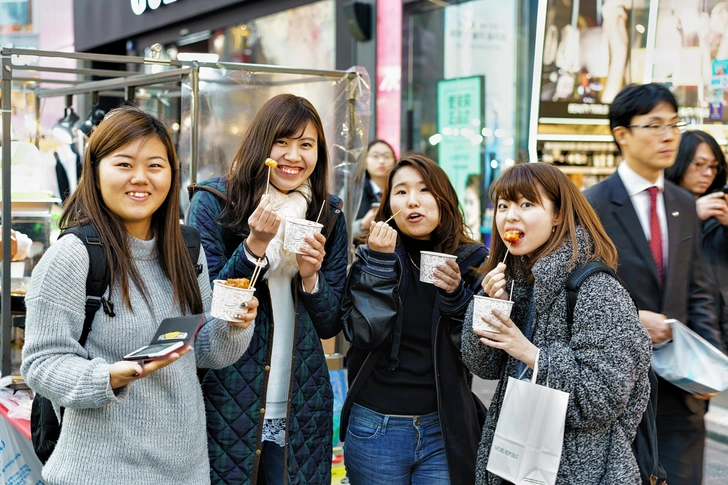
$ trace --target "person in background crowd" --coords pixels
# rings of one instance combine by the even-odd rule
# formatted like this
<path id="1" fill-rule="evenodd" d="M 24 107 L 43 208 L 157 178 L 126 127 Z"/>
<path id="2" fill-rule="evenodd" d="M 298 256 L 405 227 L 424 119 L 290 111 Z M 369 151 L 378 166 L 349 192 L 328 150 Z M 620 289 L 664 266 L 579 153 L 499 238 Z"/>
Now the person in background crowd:
<path id="1" fill-rule="evenodd" d="M 702 246 L 703 254 L 714 278 L 718 321 L 721 332 L 724 349 L 728 349 L 728 196 L 724 190 L 726 183 L 726 159 L 719 145 L 711 135 L 701 131 L 691 131 L 683 135 L 674 165 L 665 171 L 665 177 L 672 182 L 688 190 L 695 196 L 697 213 L 702 223 Z"/>
<path id="2" fill-rule="evenodd" d="M 347 287 L 342 306 L 345 336 L 352 344 L 347 356 L 350 388 L 342 413 L 340 438 L 345 441 L 345 465 L 352 485 L 449 484 L 472 485 L 477 445 L 480 434 L 479 408 L 483 405 L 471 394 L 468 371 L 462 364 L 459 351 L 462 319 L 477 272 L 488 254 L 483 245 L 470 239 L 460 212 L 456 193 L 442 168 L 424 156 L 414 154 L 403 157 L 390 172 L 378 217 L 380 221 L 371 223 L 367 243 L 359 247 L 347 281 Z M 434 285 L 420 281 L 421 251 L 434 251 L 457 255 L 457 260 L 438 265 Z M 383 221 L 391 218 L 392 226 Z"/>
<path id="3" fill-rule="evenodd" d="M 199 228 L 210 268 L 210 280 L 251 276 L 257 260 L 264 266 L 255 287 L 261 303 L 256 329 L 249 350 L 232 367 L 209 371 L 202 382 L 208 413 L 209 449 L 213 484 L 328 484 L 331 479 L 333 416 L 333 392 L 320 339 L 332 338 L 342 330 L 339 309 L 346 276 L 348 237 L 340 199 L 328 193 L 329 164 L 326 140 L 320 117 L 308 99 L 284 93 L 268 100 L 257 112 L 241 142 L 228 175 L 201 183 L 191 202 L 187 221 Z M 286 219 L 302 218 L 323 223 L 323 232 L 304 239 L 311 247 L 301 246 L 302 255 L 282 250 Z M 269 168 L 264 162 L 271 157 L 278 165 L 270 168 L 270 185 L 265 187 Z"/>
<path id="4" fill-rule="evenodd" d="M 394 151 L 390 144 L 383 140 L 376 139 L 369 143 L 367 151 L 367 166 L 362 197 L 358 213 L 353 225 L 355 235 L 360 236 L 366 235 L 370 225 L 377 213 L 382 196 L 382 192 L 386 187 L 387 178 L 396 161 Z"/>
<path id="5" fill-rule="evenodd" d="M 482 285 L 485 296 L 514 301 L 511 318 L 495 309 L 495 318 L 482 317 L 484 322 L 494 327 L 498 333 L 472 328 L 473 304 L 469 306 L 464 322 L 463 339 L 463 361 L 474 374 L 485 379 L 498 379 L 499 383 L 489 409 L 478 454 L 476 484 L 498 485 L 505 482 L 485 470 L 509 377 L 518 378 L 538 366 L 537 383 L 569 393 L 562 455 L 556 483 L 640 484 L 640 474 L 631 446 L 650 395 L 648 375 L 651 353 L 649 336 L 640 323 L 636 308 L 625 288 L 611 275 L 601 272 L 588 276 L 580 287 L 571 327 L 568 323 L 566 282 L 573 269 L 592 261 L 600 261 L 614 270 L 617 265 L 617 251 L 605 233 L 595 213 L 574 184 L 558 169 L 548 164 L 528 163 L 517 165 L 503 172 L 490 187 L 490 199 L 496 208 L 492 232 L 491 255 L 482 271 L 486 273 Z M 516 231 L 519 240 L 507 245 L 502 238 L 507 231 Z"/>
<path id="6" fill-rule="evenodd" d="M 31 388 L 51 400 L 57 413 L 64 408 L 60 438 L 42 472 L 45 482 L 54 485 L 76 485 L 106 483 L 152 484 L 167 483 L 198 485 L 210 483 L 206 445 L 205 412 L 196 367 L 225 367 L 241 357 L 252 337 L 257 304 L 255 297 L 241 313 L 240 323 L 223 322 L 209 316 L 211 297 L 204 251 L 197 262 L 191 260 L 179 226 L 179 165 L 169 133 L 160 121 L 136 108 L 128 106 L 111 111 L 92 134 L 84 158 L 84 175 L 60 219 L 62 229 L 89 223 L 95 225 L 108 257 L 111 281 L 106 297 L 113 306 L 115 317 L 98 310 L 84 348 L 79 343 L 85 317 L 86 280 L 90 262 L 85 244 L 75 235 L 64 236 L 50 247 L 34 270 L 26 299 L 27 315 L 21 372 Z M 194 341 L 194 350 L 188 346 L 164 358 L 142 364 L 122 357 L 150 343 L 162 319 L 205 312 L 206 318 Z M 195 262 L 203 267 L 200 276 L 195 275 Z"/>
<path id="7" fill-rule="evenodd" d="M 679 121 L 677 102 L 673 94 L 662 83 L 626 86 L 616 97 L 610 108 L 609 117 L 612 133 L 624 160 L 613 175 L 585 191 L 585 195 L 597 212 L 608 235 L 618 249 L 619 261 L 618 273 L 637 303 L 641 322 L 650 334 L 654 346 L 671 340 L 671 327 L 665 320 L 672 318 L 681 321 L 716 347 L 721 348 L 713 297 L 700 246 L 700 231 L 694 197 L 664 178 L 664 171 L 674 163 L 684 124 Z M 667 482 L 671 485 L 700 485 L 702 480 L 705 433 L 704 416 L 709 396 L 691 395 L 658 377 L 659 389 L 656 418 L 660 464 L 667 470 Z"/>

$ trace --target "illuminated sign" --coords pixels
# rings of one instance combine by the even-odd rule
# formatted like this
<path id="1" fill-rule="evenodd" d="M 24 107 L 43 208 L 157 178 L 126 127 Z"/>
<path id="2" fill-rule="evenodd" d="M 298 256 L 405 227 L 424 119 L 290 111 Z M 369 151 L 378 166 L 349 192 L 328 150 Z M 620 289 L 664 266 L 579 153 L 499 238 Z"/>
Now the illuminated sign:
<path id="1" fill-rule="evenodd" d="M 163 4 L 169 4 L 174 3 L 178 0 L 130 0 L 131 4 L 132 11 L 137 15 L 141 15 L 148 9 L 155 10 Z"/>

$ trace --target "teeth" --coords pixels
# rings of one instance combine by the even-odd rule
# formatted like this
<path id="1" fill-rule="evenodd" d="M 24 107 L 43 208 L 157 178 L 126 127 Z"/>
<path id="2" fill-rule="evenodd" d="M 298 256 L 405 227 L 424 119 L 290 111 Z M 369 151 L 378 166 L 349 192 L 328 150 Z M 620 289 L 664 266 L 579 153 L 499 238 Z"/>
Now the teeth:
<path id="1" fill-rule="evenodd" d="M 284 172 L 290 174 L 297 174 L 300 170 L 301 169 L 290 167 L 280 167 L 279 165 L 279 169 Z"/>
<path id="2" fill-rule="evenodd" d="M 149 195 L 148 193 L 134 192 L 127 193 L 134 197 L 145 197 Z"/>

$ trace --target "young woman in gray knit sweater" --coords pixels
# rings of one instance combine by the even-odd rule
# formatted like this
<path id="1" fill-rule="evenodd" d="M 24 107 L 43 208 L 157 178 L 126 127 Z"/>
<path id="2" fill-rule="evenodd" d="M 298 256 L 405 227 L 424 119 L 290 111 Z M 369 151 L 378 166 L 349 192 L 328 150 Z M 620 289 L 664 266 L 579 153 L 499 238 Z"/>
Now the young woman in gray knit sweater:
<path id="1" fill-rule="evenodd" d="M 478 453 L 475 483 L 497 485 L 506 482 L 485 470 L 506 387 L 507 377 L 519 377 L 525 369 L 528 378 L 538 362 L 538 384 L 570 393 L 563 448 L 557 483 L 640 484 L 639 470 L 630 447 L 650 395 L 648 373 L 651 355 L 650 338 L 640 323 L 637 311 L 627 292 L 615 278 L 603 272 L 588 277 L 580 287 L 571 327 L 567 323 L 567 300 L 565 282 L 573 269 L 588 262 L 599 260 L 613 269 L 617 264 L 617 252 L 590 205 L 572 182 L 555 167 L 540 163 L 518 164 L 506 171 L 491 185 L 490 198 L 496 207 L 490 257 L 484 267 L 483 293 L 493 298 L 512 299 L 514 303 L 511 318 L 494 310 L 495 319 L 484 319 L 501 333 L 484 332 L 472 329 L 472 302 L 465 317 L 462 341 L 463 360 L 473 373 L 485 379 L 499 379 L 498 385 L 489 410 Z M 520 237 L 507 248 L 502 239 L 506 231 L 515 231 Z M 507 263 L 502 262 L 508 250 Z"/>
<path id="2" fill-rule="evenodd" d="M 211 294 L 203 251 L 197 261 L 204 269 L 197 277 L 178 222 L 180 193 L 179 165 L 169 133 L 160 121 L 134 107 L 124 107 L 111 111 L 91 136 L 84 156 L 83 177 L 60 218 L 62 228 L 91 222 L 97 228 L 109 261 L 111 284 L 105 295 L 116 311 L 113 318 L 101 310 L 96 314 L 84 348 L 78 342 L 83 326 L 89 256 L 84 244 L 74 234 L 63 237 L 50 247 L 34 270 L 26 300 L 27 320 L 21 372 L 31 388 L 52 400 L 56 412 L 65 407 L 60 438 L 43 471 L 43 479 L 50 485 L 112 483 L 155 484 L 208 484 L 210 480 L 203 399 L 196 371 L 197 367 L 225 367 L 240 358 L 252 337 L 258 300 L 254 299 L 241 312 L 242 323 L 230 323 L 209 317 Z M 193 344 L 163 359 L 143 364 L 123 360 L 123 356 L 149 343 L 162 319 L 204 312 L 206 319 Z"/>

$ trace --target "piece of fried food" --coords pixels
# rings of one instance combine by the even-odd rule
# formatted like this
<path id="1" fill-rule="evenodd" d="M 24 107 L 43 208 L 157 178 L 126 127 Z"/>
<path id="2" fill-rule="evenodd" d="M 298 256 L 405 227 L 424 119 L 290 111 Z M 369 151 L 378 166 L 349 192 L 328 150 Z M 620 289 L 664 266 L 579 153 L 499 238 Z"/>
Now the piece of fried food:
<path id="1" fill-rule="evenodd" d="M 237 288 L 245 289 L 249 289 L 250 281 L 248 278 L 228 278 L 225 283 L 225 285 Z"/>
<path id="2" fill-rule="evenodd" d="M 265 165 L 273 169 L 276 169 L 278 164 L 277 163 L 276 161 L 270 158 L 267 158 L 265 161 Z"/>
<path id="3" fill-rule="evenodd" d="M 522 234 L 520 231 L 515 230 L 509 230 L 504 233 L 503 240 L 510 243 L 516 243 L 521 240 Z"/>

